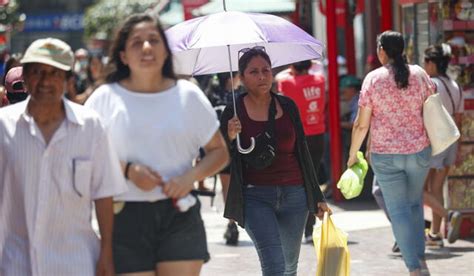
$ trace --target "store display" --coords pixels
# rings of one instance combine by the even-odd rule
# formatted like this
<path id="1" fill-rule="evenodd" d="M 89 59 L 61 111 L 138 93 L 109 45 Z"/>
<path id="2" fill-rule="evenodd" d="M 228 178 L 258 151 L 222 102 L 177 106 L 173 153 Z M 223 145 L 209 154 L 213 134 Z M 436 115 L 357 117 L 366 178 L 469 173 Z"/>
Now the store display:
<path id="1" fill-rule="evenodd" d="M 462 162 L 453 166 L 450 171 L 450 176 L 473 176 L 474 178 L 474 144 L 469 144 L 461 143 L 460 146 L 458 153 L 459 155 L 459 159 L 463 161 Z"/>
<path id="2" fill-rule="evenodd" d="M 466 111 L 463 114 L 462 120 L 461 137 L 461 141 L 464 142 L 474 142 L 474 112 L 470 109 L 466 109 L 469 107 L 465 104 Z M 468 102 L 467 100 L 466 103 Z"/>
<path id="3" fill-rule="evenodd" d="M 437 1 L 427 0 L 425 1 L 413 1 L 409 4 L 403 6 L 402 19 L 407 13 L 410 18 L 414 11 L 418 14 L 428 13 L 428 38 L 429 44 L 448 43 L 451 47 L 453 55 L 447 73 L 453 79 L 460 85 L 463 91 L 465 110 L 463 114 L 461 129 L 461 137 L 459 145 L 459 156 L 460 163 L 452 166 L 444 189 L 445 207 L 449 209 L 456 209 L 463 213 L 460 233 L 460 237 L 474 237 L 474 0 L 447 0 Z M 409 32 L 404 36 L 415 37 L 415 41 L 419 39 L 426 39 L 420 34 Z M 422 56 L 424 49 L 420 48 L 410 48 L 410 53 L 417 53 Z M 418 22 L 422 17 L 416 20 L 414 29 L 423 28 L 425 22 Z M 424 45 L 418 41 L 417 46 Z"/>
<path id="4" fill-rule="evenodd" d="M 448 209 L 474 209 L 474 178 L 460 178 L 450 177 L 446 186 L 446 200 L 445 204 Z"/>

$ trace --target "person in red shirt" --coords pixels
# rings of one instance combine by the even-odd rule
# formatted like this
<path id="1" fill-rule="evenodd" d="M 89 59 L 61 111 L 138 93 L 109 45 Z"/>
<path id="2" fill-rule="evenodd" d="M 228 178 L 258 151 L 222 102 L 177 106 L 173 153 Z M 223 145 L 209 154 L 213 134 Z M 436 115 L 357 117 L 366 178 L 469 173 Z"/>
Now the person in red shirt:
<path id="1" fill-rule="evenodd" d="M 313 162 L 314 170 L 319 173 L 320 162 L 324 151 L 324 133 L 326 129 L 325 116 L 325 79 L 324 75 L 319 73 L 315 74 L 308 74 L 312 64 L 310 60 L 293 63 L 290 68 L 290 74 L 285 78 L 278 80 L 278 89 L 280 93 L 291 98 L 297 105 L 300 113 L 306 138 Z M 315 216 L 308 216 L 305 232 L 305 242 L 312 242 L 312 233 L 315 220 Z"/>

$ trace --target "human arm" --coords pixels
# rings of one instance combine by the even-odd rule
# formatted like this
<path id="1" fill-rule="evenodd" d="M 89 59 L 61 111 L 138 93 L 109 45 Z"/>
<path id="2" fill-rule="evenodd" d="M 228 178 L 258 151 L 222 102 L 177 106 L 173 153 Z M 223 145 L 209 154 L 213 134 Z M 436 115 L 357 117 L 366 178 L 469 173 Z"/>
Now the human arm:
<path id="1" fill-rule="evenodd" d="M 233 118 L 228 121 L 227 132 L 227 136 L 229 140 L 230 141 L 231 141 L 235 140 L 237 136 L 241 131 L 242 129 L 240 121 L 237 116 L 234 116 Z"/>
<path id="2" fill-rule="evenodd" d="M 462 129 L 462 119 L 463 113 L 455 113 L 454 116 L 454 121 L 460 132 L 463 132 L 461 131 Z"/>
<path id="3" fill-rule="evenodd" d="M 371 136 L 370 132 L 369 132 L 367 140 L 366 148 L 365 157 L 368 163 L 370 164 L 371 160 L 370 150 L 371 144 Z"/>
<path id="4" fill-rule="evenodd" d="M 346 129 L 352 129 L 353 125 L 353 123 L 349 121 L 341 121 L 340 124 L 341 128 Z"/>
<path id="5" fill-rule="evenodd" d="M 194 167 L 193 167 L 181 175 L 170 179 L 168 182 L 163 185 L 163 192 L 168 196 L 172 198 L 180 198 L 188 194 L 194 187 L 194 182 L 205 179 L 207 176 L 212 175 L 218 172 L 228 164 L 229 160 L 229 155 L 223 136 L 218 129 L 214 134 L 211 139 L 204 147 L 206 154 L 202 160 Z"/>
<path id="6" fill-rule="evenodd" d="M 328 212 L 329 216 L 330 215 L 332 214 L 332 210 L 330 208 L 327 204 L 326 202 L 318 202 L 317 205 L 318 209 L 316 214 L 314 215 L 317 217 L 321 220 L 322 220 L 324 216 L 324 212 Z"/>
<path id="7" fill-rule="evenodd" d="M 455 113 L 454 116 L 454 120 L 462 136 L 462 113 Z M 463 162 L 461 152 L 461 146 L 458 145 L 457 150 L 455 163 L 456 165 L 460 165 Z"/>
<path id="8" fill-rule="evenodd" d="M 349 153 L 349 158 L 347 162 L 347 166 L 350 167 L 359 161 L 356 156 L 367 134 L 369 129 L 372 112 L 371 108 L 360 106 L 354 123 L 351 140 L 351 145 Z"/>
<path id="9" fill-rule="evenodd" d="M 128 179 L 134 183 L 137 187 L 145 191 L 153 190 L 154 188 L 163 184 L 162 176 L 157 172 L 153 170 L 149 167 L 143 164 L 136 162 L 131 162 L 127 172 L 126 171 L 127 162 L 121 160 L 121 166 L 124 177 L 128 177 Z"/>
<path id="10" fill-rule="evenodd" d="M 96 268 L 96 276 L 111 276 L 115 275 L 114 269 L 112 249 L 113 221 L 114 217 L 113 212 L 113 204 L 112 197 L 106 197 L 94 201 L 95 203 L 96 214 L 100 232 L 101 242 L 99 259 Z"/>
<path id="11" fill-rule="evenodd" d="M 228 105 L 224 110 L 220 118 L 220 130 L 230 151 L 233 149 L 235 143 L 234 140 L 235 139 L 231 140 L 228 134 L 229 126 L 229 121 L 233 119 L 235 117 L 234 114 L 233 106 L 232 105 Z"/>

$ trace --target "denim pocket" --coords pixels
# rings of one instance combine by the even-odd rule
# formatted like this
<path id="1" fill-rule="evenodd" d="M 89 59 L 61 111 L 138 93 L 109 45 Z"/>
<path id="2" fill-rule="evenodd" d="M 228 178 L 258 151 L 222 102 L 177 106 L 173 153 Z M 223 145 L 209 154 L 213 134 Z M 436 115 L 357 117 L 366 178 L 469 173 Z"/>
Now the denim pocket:
<path id="1" fill-rule="evenodd" d="M 431 147 L 428 147 L 415 154 L 416 156 L 417 164 L 422 167 L 425 168 L 429 166 L 431 159 Z"/>
<path id="2" fill-rule="evenodd" d="M 375 164 L 379 167 L 393 166 L 393 155 L 391 154 L 383 154 L 371 153 L 371 160 L 375 166 Z"/>

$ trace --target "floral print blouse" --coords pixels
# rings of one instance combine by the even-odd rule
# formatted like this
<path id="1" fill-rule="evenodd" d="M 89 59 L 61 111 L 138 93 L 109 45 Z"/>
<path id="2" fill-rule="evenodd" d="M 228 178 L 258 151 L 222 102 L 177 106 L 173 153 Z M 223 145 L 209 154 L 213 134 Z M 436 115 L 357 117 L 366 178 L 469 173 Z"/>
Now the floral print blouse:
<path id="1" fill-rule="evenodd" d="M 422 150 L 430 144 L 424 127 L 422 113 L 423 104 L 426 98 L 433 93 L 435 87 L 426 72 L 420 67 L 416 65 L 409 65 L 409 83 L 407 88 L 403 89 L 397 88 L 394 78 L 394 73 L 390 65 L 385 65 L 369 73 L 364 80 L 360 93 L 359 106 L 371 109 L 372 113 L 370 125 L 370 133 L 371 137 L 370 152 L 384 154 L 409 154 L 416 153 Z"/>

